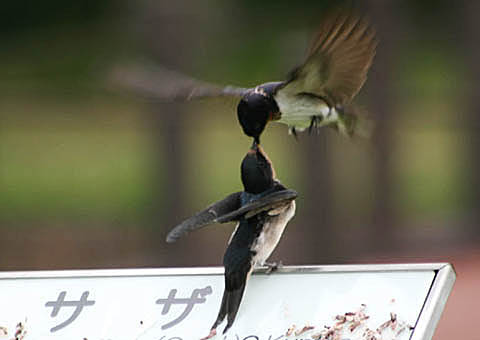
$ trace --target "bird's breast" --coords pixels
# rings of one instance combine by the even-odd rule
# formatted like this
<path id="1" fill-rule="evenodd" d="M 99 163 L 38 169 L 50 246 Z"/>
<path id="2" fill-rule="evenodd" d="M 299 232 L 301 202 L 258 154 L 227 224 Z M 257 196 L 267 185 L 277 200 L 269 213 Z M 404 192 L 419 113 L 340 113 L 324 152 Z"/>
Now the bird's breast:
<path id="1" fill-rule="evenodd" d="M 280 122 L 296 128 L 297 130 L 301 131 L 309 127 L 313 116 L 322 117 L 319 126 L 327 125 L 334 122 L 338 119 L 335 108 L 330 108 L 325 101 L 317 97 L 306 95 L 302 95 L 300 94 L 292 96 L 285 94 L 280 90 L 275 97 L 281 113 Z"/>
<path id="2" fill-rule="evenodd" d="M 284 231 L 287 224 L 294 215 L 295 211 L 295 201 L 291 201 L 278 215 L 272 216 L 268 216 L 260 233 L 253 243 L 251 249 L 255 254 L 252 260 L 254 265 L 263 265 L 274 250 L 280 239 Z"/>

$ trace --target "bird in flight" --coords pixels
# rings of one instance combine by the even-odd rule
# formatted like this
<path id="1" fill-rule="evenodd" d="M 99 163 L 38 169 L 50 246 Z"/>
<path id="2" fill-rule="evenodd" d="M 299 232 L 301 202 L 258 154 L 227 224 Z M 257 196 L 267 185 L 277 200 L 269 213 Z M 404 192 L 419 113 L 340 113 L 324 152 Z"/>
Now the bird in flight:
<path id="1" fill-rule="evenodd" d="M 251 88 L 244 88 L 232 86 L 220 86 L 198 80 L 174 71 L 159 67 L 148 69 L 136 67 L 118 68 L 114 73 L 114 80 L 121 85 L 158 100 L 173 101 L 183 101 L 201 98 L 226 96 L 239 98 L 237 109 L 237 116 L 244 133 L 254 139 L 256 143 L 260 143 L 260 136 L 269 121 L 285 123 L 296 137 L 298 131 L 310 130 L 326 126 L 332 127 L 347 135 L 362 133 L 355 107 L 350 103 L 366 81 L 368 71 L 375 55 L 377 42 L 375 32 L 366 20 L 349 10 L 342 10 L 329 13 L 321 24 L 316 35 L 311 44 L 304 62 L 289 72 L 285 80 L 265 83 Z"/>
<path id="2" fill-rule="evenodd" d="M 167 236 L 167 242 L 174 242 L 187 233 L 214 223 L 223 223 L 235 221 L 237 225 L 229 241 L 223 260 L 224 268 L 225 287 L 219 312 L 208 336 L 201 340 L 206 340 L 216 335 L 216 329 L 227 317 L 227 324 L 223 331 L 224 334 L 233 324 L 241 302 L 248 278 L 255 267 L 265 265 L 276 266 L 266 262 L 278 243 L 287 224 L 294 215 L 297 193 L 293 190 L 285 188 L 276 178 L 272 163 L 259 145 L 255 141 L 241 163 L 241 175 L 244 191 L 234 193 L 208 207 L 175 227 Z"/>

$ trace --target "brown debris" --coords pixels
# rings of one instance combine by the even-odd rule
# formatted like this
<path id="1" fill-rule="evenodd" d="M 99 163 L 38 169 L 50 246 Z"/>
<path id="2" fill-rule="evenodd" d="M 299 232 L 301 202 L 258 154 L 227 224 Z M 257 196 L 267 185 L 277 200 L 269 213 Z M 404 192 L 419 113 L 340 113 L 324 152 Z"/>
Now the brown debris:
<path id="1" fill-rule="evenodd" d="M 301 335 L 306 332 L 310 330 L 312 330 L 316 327 L 307 325 L 305 326 L 301 329 L 297 331 L 295 331 L 295 336 L 297 336 Z"/>
<path id="2" fill-rule="evenodd" d="M 25 337 L 27 333 L 26 329 L 25 328 L 25 323 L 19 322 L 16 326 L 15 337 L 11 340 L 23 340 Z"/>
<path id="3" fill-rule="evenodd" d="M 340 340 L 345 337 L 350 338 L 350 336 L 343 333 L 348 332 L 352 333 L 357 330 L 362 333 L 358 333 L 358 339 L 365 340 L 394 340 L 398 338 L 398 336 L 406 330 L 413 330 L 413 327 L 399 320 L 396 314 L 392 312 L 388 321 L 383 323 L 375 329 L 371 329 L 367 327 L 365 322 L 370 318 L 366 313 L 366 305 L 362 304 L 356 312 L 347 312 L 342 315 L 336 315 L 334 319 L 335 323 L 331 326 L 325 325 L 323 330 L 312 335 L 310 339 L 317 340 Z M 382 334 L 386 329 L 390 329 L 389 333 L 382 335 Z M 293 332 L 287 334 L 287 336 L 291 335 Z"/>
<path id="4" fill-rule="evenodd" d="M 379 340 L 381 339 L 381 335 L 377 332 L 379 331 L 370 330 L 372 329 L 367 328 L 363 334 L 362 337 L 364 340 Z"/>
<path id="5" fill-rule="evenodd" d="M 287 337 L 292 335 L 294 332 L 296 328 L 295 324 L 294 326 L 293 324 L 291 327 L 287 329 L 285 336 L 287 336 Z"/>
<path id="6" fill-rule="evenodd" d="M 6 327 L 1 327 L 0 325 L 0 337 L 3 338 L 3 337 L 8 335 L 8 331 Z"/>

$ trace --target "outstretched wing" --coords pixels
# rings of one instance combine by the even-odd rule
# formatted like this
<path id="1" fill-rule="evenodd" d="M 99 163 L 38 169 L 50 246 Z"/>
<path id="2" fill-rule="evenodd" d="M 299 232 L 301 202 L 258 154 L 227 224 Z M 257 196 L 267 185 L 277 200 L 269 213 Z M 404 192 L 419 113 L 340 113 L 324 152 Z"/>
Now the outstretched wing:
<path id="1" fill-rule="evenodd" d="M 166 240 L 168 243 L 172 243 L 176 241 L 181 237 L 185 235 L 189 232 L 217 222 L 217 218 L 238 210 L 241 205 L 241 196 L 242 192 L 236 192 L 226 197 L 226 198 L 211 205 L 204 210 L 196 214 L 175 227 L 168 233 Z"/>
<path id="2" fill-rule="evenodd" d="M 193 99 L 228 96 L 233 97 L 240 97 L 244 95 L 248 89 L 231 86 L 220 86 L 198 80 L 178 72 L 157 66 L 142 67 L 138 66 L 117 66 L 112 73 L 111 80 L 115 86 L 119 86 L 138 93 L 143 96 L 150 98 L 168 102 L 175 101 L 187 101 Z"/>
<path id="3" fill-rule="evenodd" d="M 284 190 L 276 191 L 272 193 L 255 200 L 249 203 L 244 205 L 238 209 L 216 218 L 215 222 L 220 223 L 224 223 L 236 220 L 243 216 L 247 218 L 254 216 L 263 211 L 268 211 L 273 210 L 297 198 L 298 194 L 295 190 L 285 189 Z"/>
<path id="4" fill-rule="evenodd" d="M 377 42 L 374 31 L 365 19 L 355 15 L 350 11 L 337 11 L 330 14 L 323 22 L 317 34 L 310 47 L 306 61 L 300 66 L 291 71 L 286 83 L 278 92 L 286 96 L 292 96 L 304 94 L 310 94 L 326 100 L 328 104 L 335 106 L 345 104 L 351 101 L 365 82 L 368 70 L 372 63 L 375 54 Z"/>

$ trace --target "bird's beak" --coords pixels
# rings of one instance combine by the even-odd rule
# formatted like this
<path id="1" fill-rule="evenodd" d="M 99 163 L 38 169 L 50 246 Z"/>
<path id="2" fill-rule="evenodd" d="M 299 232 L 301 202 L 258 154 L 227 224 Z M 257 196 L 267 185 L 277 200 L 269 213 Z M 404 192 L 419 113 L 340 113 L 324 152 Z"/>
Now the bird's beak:
<path id="1" fill-rule="evenodd" d="M 251 147 L 251 150 L 258 151 L 259 144 L 260 144 L 258 140 L 255 137 Z"/>

